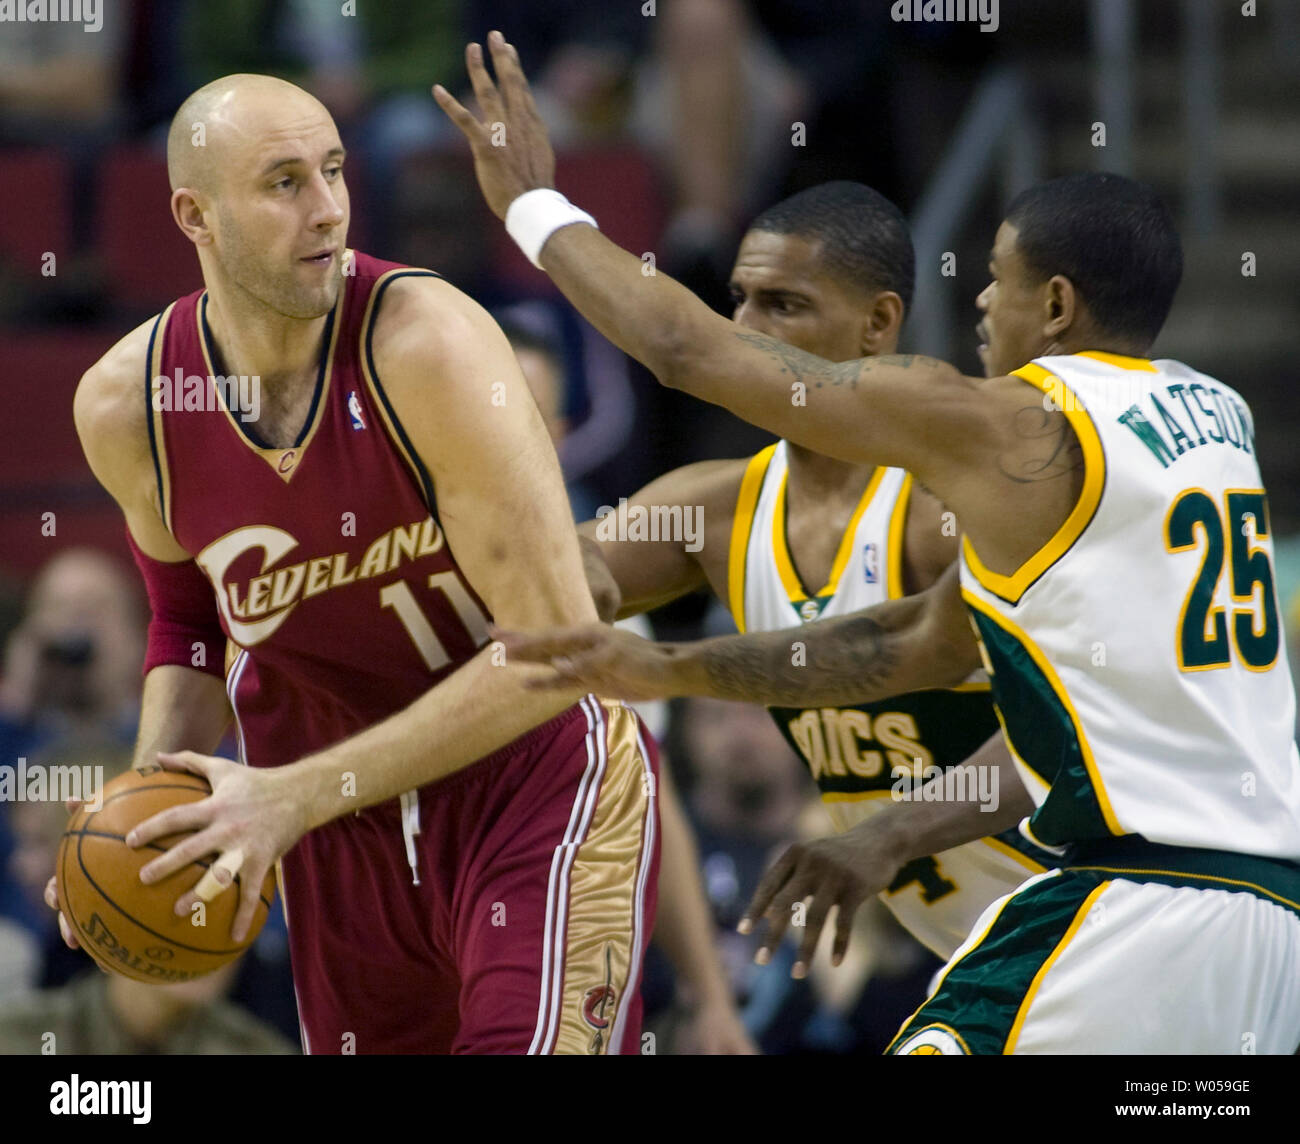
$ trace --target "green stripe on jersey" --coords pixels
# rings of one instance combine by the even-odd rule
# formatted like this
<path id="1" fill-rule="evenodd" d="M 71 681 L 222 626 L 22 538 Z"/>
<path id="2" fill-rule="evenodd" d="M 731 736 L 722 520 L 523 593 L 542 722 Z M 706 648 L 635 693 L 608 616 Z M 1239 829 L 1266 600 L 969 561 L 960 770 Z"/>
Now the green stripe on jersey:
<path id="1" fill-rule="evenodd" d="M 971 609 L 992 666 L 993 694 L 1004 721 L 1006 733 L 1016 754 L 1051 789 L 1029 821 L 1034 837 L 1047 845 L 1056 846 L 1083 839 L 1111 837 L 1090 779 L 1072 717 L 1027 649 L 1009 632 L 977 609 Z"/>

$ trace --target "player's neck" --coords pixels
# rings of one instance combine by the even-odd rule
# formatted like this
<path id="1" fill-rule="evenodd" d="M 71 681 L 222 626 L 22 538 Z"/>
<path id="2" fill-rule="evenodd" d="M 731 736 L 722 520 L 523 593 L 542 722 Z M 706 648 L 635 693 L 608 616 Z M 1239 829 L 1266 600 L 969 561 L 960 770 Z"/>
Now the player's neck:
<path id="1" fill-rule="evenodd" d="M 802 495 L 800 499 L 827 499 L 843 497 L 858 498 L 876 466 L 846 463 L 811 451 L 787 441 L 786 445 L 789 471 L 788 488 Z"/>
<path id="2" fill-rule="evenodd" d="M 264 385 L 293 384 L 296 379 L 313 382 L 319 367 L 322 337 L 328 315 L 307 319 L 296 319 L 272 312 L 261 302 L 242 303 L 237 295 L 226 289 L 209 287 L 207 318 L 221 362 L 213 364 L 230 374 L 260 377 Z"/>

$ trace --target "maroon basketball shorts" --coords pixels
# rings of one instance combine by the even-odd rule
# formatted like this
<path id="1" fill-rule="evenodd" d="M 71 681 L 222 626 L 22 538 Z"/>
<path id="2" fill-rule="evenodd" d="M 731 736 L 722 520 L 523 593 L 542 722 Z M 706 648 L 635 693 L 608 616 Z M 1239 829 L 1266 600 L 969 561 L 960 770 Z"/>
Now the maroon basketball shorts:
<path id="1" fill-rule="evenodd" d="M 304 1048 L 309 1053 L 611 1053 L 639 1051 L 640 974 L 653 923 L 658 869 L 657 756 L 653 742 L 630 707 L 589 697 L 485 759 L 437 783 L 310 831 L 283 859 L 280 870 Z"/>

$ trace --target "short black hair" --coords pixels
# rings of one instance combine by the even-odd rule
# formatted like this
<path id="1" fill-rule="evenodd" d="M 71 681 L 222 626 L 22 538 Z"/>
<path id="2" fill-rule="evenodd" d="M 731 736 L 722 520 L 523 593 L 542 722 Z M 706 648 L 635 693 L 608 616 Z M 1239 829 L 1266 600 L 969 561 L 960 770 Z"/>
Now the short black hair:
<path id="1" fill-rule="evenodd" d="M 1149 187 L 1115 173 L 1084 173 L 1064 176 L 1030 188 L 1013 199 L 1004 219 L 1017 229 L 1017 247 L 1031 272 L 1044 280 L 1059 274 L 1069 279 L 1100 326 L 1109 333 L 1149 343 L 1154 341 L 1165 321 L 1182 276 L 1183 260 L 1181 241 L 1168 208 Z"/>
<path id="2" fill-rule="evenodd" d="M 915 253 L 906 220 L 897 206 L 874 189 L 857 182 L 840 180 L 822 183 L 792 195 L 760 214 L 748 229 L 822 241 L 821 256 L 830 272 L 863 291 L 891 290 L 899 295 L 906 311 L 911 305 L 915 280 Z"/>

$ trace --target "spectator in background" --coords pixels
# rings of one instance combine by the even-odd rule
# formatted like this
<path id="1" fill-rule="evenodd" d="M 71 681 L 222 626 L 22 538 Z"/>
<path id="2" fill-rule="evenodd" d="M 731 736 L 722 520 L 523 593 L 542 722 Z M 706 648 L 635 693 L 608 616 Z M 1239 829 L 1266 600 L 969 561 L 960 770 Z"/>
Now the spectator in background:
<path id="1" fill-rule="evenodd" d="M 756 203 L 767 200 L 784 171 L 791 125 L 809 103 L 808 91 L 751 19 L 743 0 L 671 0 L 646 11 L 640 2 L 606 6 L 596 20 L 586 0 L 552 0 L 544 6 L 511 0 L 474 0 L 469 7 L 470 37 L 481 42 L 489 29 L 501 29 L 519 50 L 534 80 L 538 108 L 558 149 L 634 138 L 657 155 L 670 180 L 673 214 L 659 253 L 664 266 L 711 301 L 720 301 L 738 223 Z M 691 271 L 700 258 L 707 262 L 703 281 Z"/>
<path id="2" fill-rule="evenodd" d="M 360 161 L 348 168 L 355 215 L 365 225 L 366 248 L 379 257 L 396 258 L 401 254 L 393 223 L 401 165 L 410 153 L 435 147 L 451 136 L 451 127 L 433 102 L 429 89 L 435 81 L 454 89 L 464 82 L 461 0 L 361 0 L 351 7 L 336 0 L 224 0 L 220 4 L 190 0 L 180 30 L 182 55 L 188 75 L 186 91 L 224 75 L 243 72 L 271 73 L 298 84 L 319 98 L 334 116 L 346 144 Z"/>
<path id="3" fill-rule="evenodd" d="M 35 147 L 57 148 L 68 162 L 71 176 L 70 202 L 83 204 L 93 202 L 96 164 L 107 145 L 117 137 L 123 125 L 121 88 L 124 35 L 122 4 L 100 3 L 98 28 L 81 22 L 46 20 L 7 20 L 0 28 L 0 148 Z M 61 259 L 69 260 L 90 246 L 92 238 L 93 212 L 75 209 L 71 216 L 73 250 L 52 251 Z M 75 261 L 71 268 L 65 261 L 62 276 L 54 282 L 42 279 L 44 302 L 61 293 L 81 275 Z M 25 316 L 43 312 L 30 298 L 7 298 L 3 310 Z M 41 271 L 39 266 L 19 266 L 18 281 L 30 281 Z"/>
<path id="4" fill-rule="evenodd" d="M 23 618 L 5 645 L 0 686 L 0 761 L 10 762 L 58 737 L 107 733 L 128 744 L 134 736 L 138 712 L 147 618 L 135 581 L 115 558 L 92 548 L 67 548 L 49 560 L 31 585 Z"/>
<path id="5" fill-rule="evenodd" d="M 224 999 L 237 973 L 237 962 L 187 983 L 162 985 L 135 981 L 120 974 L 90 970 L 64 986 L 0 1000 L 0 1054 L 202 1054 L 295 1054 L 295 1046 L 270 1027 Z"/>
<path id="6" fill-rule="evenodd" d="M 123 39 L 122 4 L 103 3 L 98 6 L 102 20 L 99 28 L 79 22 L 47 20 L 6 20 L 0 39 L 0 145 L 71 144 L 105 136 L 116 127 L 120 110 L 119 85 Z"/>
<path id="7" fill-rule="evenodd" d="M 116 559 L 94 549 L 69 548 L 50 559 L 36 577 L 27 596 L 23 617 L 5 645 L 0 683 L 0 764 L 15 767 L 20 756 L 30 760 L 59 741 L 86 742 L 128 749 L 136 730 L 147 619 L 136 583 Z M 0 803 L 0 912 L 31 926 L 36 933 L 44 933 L 50 911 L 40 904 L 39 887 L 34 902 L 25 897 L 5 873 L 12 857 L 14 820 L 22 803 Z"/>
<path id="8" fill-rule="evenodd" d="M 715 915 L 718 952 L 732 984 L 732 994 L 740 999 L 745 1027 L 764 1052 L 771 1052 L 768 1014 L 750 1011 L 755 997 L 774 989 L 783 994 L 792 983 L 773 966 L 760 968 L 751 964 L 757 938 L 738 935 L 734 930 L 762 875 L 779 851 L 798 837 L 797 824 L 811 797 L 792 753 L 768 715 L 760 706 L 690 698 L 675 706 L 674 729 L 667 738 L 665 768 L 670 766 L 680 787 L 697 842 L 705 891 Z"/>

